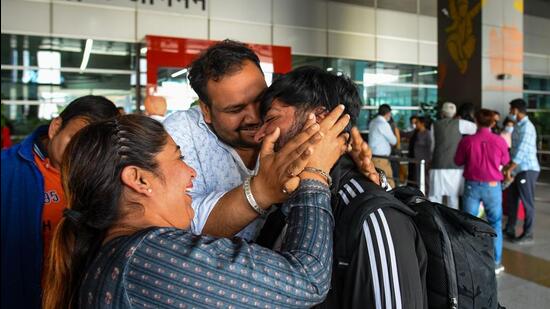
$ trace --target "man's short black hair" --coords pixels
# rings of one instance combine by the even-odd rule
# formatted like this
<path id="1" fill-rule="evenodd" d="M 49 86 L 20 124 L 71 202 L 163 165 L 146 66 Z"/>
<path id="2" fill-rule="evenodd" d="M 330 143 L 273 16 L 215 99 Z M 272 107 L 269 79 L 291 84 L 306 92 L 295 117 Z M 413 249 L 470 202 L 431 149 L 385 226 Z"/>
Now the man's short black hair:
<path id="1" fill-rule="evenodd" d="M 515 108 L 519 110 L 518 111 L 524 114 L 528 113 L 527 112 L 527 104 L 523 99 L 519 98 L 513 100 L 509 103 L 511 108 Z"/>
<path id="2" fill-rule="evenodd" d="M 425 116 L 415 116 L 417 117 L 417 121 L 420 123 L 422 123 L 425 127 L 429 129 L 430 125 L 430 121 L 429 117 Z"/>
<path id="3" fill-rule="evenodd" d="M 83 118 L 90 123 L 98 121 L 107 120 L 115 117 L 119 115 L 119 111 L 113 102 L 102 96 L 89 95 L 81 97 L 74 100 L 63 110 L 59 116 L 62 119 L 61 130 L 74 118 Z"/>
<path id="4" fill-rule="evenodd" d="M 198 95 L 200 100 L 209 106 L 211 105 L 210 99 L 207 93 L 207 84 L 209 80 L 218 81 L 228 74 L 232 74 L 239 71 L 247 60 L 253 62 L 262 73 L 258 56 L 244 43 L 226 39 L 213 45 L 203 52 L 191 65 L 188 75 L 191 87 Z"/>
<path id="5" fill-rule="evenodd" d="M 273 100 L 278 99 L 288 105 L 293 106 L 302 111 L 309 111 L 319 107 L 324 107 L 326 111 L 330 111 L 339 104 L 345 105 L 345 113 L 350 115 L 350 123 L 355 125 L 360 109 L 361 101 L 357 91 L 357 87 L 351 79 L 345 76 L 336 76 L 320 68 L 312 66 L 302 66 L 276 79 L 263 95 L 261 100 L 260 111 L 261 117 L 264 117 L 272 104 Z"/>
<path id="6" fill-rule="evenodd" d="M 378 111 L 378 115 L 380 115 L 384 116 L 389 113 L 391 113 L 391 106 L 387 104 L 383 104 L 379 106 Z"/>

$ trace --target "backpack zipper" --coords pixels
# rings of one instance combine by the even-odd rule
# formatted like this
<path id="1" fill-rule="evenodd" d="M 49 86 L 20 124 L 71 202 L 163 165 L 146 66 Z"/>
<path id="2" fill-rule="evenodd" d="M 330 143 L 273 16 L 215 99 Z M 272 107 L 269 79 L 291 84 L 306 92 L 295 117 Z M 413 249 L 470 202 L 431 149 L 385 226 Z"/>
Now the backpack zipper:
<path id="1" fill-rule="evenodd" d="M 456 269 L 451 247 L 451 243 L 447 233 L 447 231 L 441 220 L 439 217 L 440 214 L 438 209 L 437 211 L 438 215 L 433 216 L 435 222 L 439 229 L 442 233 L 443 239 L 443 253 L 445 262 L 445 270 L 447 274 L 448 284 L 449 284 L 448 289 L 449 304 L 451 309 L 458 309 L 458 290 L 456 278 Z"/>

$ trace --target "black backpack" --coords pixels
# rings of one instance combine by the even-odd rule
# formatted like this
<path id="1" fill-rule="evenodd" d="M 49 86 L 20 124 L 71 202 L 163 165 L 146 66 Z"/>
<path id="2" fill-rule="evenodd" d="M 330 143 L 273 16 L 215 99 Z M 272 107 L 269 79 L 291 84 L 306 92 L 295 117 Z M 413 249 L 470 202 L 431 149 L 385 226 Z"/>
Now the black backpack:
<path id="1" fill-rule="evenodd" d="M 396 188 L 389 192 L 391 197 L 373 188 L 354 198 L 359 201 L 348 201 L 350 205 L 359 202 L 361 211 L 354 210 L 344 218 L 339 214 L 341 199 L 334 201 L 337 197 L 333 189 L 333 211 L 336 218 L 340 218 L 342 222 L 348 222 L 347 226 L 336 223 L 334 241 L 334 259 L 332 292 L 338 292 L 343 282 L 341 264 L 353 255 L 354 246 L 358 240 L 354 233 L 346 229 L 359 230 L 365 217 L 380 208 L 391 207 L 411 216 L 424 243 L 428 256 L 426 280 L 428 307 L 438 309 L 480 309 L 503 308 L 498 303 L 494 258 L 493 238 L 496 234 L 493 228 L 487 222 L 469 214 L 428 200 L 421 191 L 414 187 L 406 186 Z M 341 169 L 335 176 L 337 185 L 348 183 L 352 178 L 359 179 L 360 175 L 352 164 L 347 160 L 340 165 Z M 347 237 L 338 237 L 345 232 Z M 365 186 L 370 186 L 362 181 Z"/>
<path id="2" fill-rule="evenodd" d="M 352 178 L 361 179 L 351 162 L 347 163 L 333 178 L 337 185 L 333 187 L 332 200 L 336 224 L 334 234 L 334 261 L 331 288 L 326 300 L 315 308 L 339 308 L 340 296 L 347 292 L 343 290 L 346 285 L 347 274 L 354 271 L 347 266 L 356 253 L 357 243 L 360 237 L 362 223 L 367 216 L 381 208 L 391 207 L 404 213 L 411 217 L 424 242 L 428 257 L 426 280 L 428 307 L 438 309 L 449 309 L 504 308 L 498 305 L 496 276 L 494 270 L 494 261 L 493 238 L 497 235 L 487 222 L 461 211 L 455 210 L 440 204 L 431 202 L 415 187 L 399 187 L 391 191 L 391 195 L 380 193 L 379 189 L 372 188 L 348 201 L 349 205 L 364 205 L 361 207 L 343 208 L 339 206 L 342 202 L 336 189 L 341 184 L 348 183 Z M 284 215 L 269 217 L 257 242 L 265 247 L 271 247 L 274 235 L 278 235 L 284 224 Z M 367 186 L 377 187 L 373 184 L 367 184 L 361 182 Z"/>
<path id="3" fill-rule="evenodd" d="M 426 282 L 427 287 L 429 308 L 473 309 L 478 308 L 503 308 L 498 304 L 497 293 L 497 284 L 494 269 L 494 255 L 493 238 L 496 234 L 491 226 L 486 222 L 467 213 L 450 208 L 440 204 L 429 201 L 418 189 L 411 187 L 398 187 L 390 192 L 398 199 L 418 213 L 413 219 L 423 239 L 428 256 L 428 262 Z"/>

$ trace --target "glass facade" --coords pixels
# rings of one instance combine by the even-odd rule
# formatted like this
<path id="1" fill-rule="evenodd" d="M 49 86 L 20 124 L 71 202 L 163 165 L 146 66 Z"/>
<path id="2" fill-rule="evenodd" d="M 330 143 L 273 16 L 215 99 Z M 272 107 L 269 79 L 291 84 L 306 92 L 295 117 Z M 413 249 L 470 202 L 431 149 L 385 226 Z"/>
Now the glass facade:
<path id="1" fill-rule="evenodd" d="M 8 119 L 14 130 L 14 139 L 17 140 L 29 133 L 37 124 L 46 122 L 58 115 L 67 104 L 78 97 L 90 94 L 106 96 L 129 113 L 135 110 L 135 82 L 136 44 L 132 43 L 21 35 L 1 34 L 1 84 L 2 116 Z"/>
<path id="2" fill-rule="evenodd" d="M 529 115 L 536 127 L 539 137 L 539 149 L 550 150 L 550 76 L 524 75 L 524 99 L 526 100 L 530 112 Z"/>
<path id="3" fill-rule="evenodd" d="M 344 74 L 351 77 L 357 85 L 363 104 L 357 125 L 361 131 L 367 130 L 368 120 L 377 113 L 378 105 L 387 104 L 392 105 L 394 120 L 401 129 L 408 127 L 408 119 L 414 114 L 432 114 L 437 101 L 437 67 L 353 60 L 304 56 L 293 56 L 293 67 L 308 65 L 318 66 L 336 74 Z"/>
<path id="4" fill-rule="evenodd" d="M 133 112 L 136 108 L 136 95 L 137 57 L 140 57 L 140 92 L 143 98 L 145 88 L 147 67 L 144 49 L 137 43 L 103 41 L 6 34 L 1 34 L 1 81 L 2 117 L 10 122 L 17 140 L 29 133 L 38 123 L 45 123 L 59 114 L 65 105 L 77 97 L 89 94 L 106 96 L 127 112 Z M 393 109 L 394 120 L 401 129 L 406 129 L 409 125 L 408 121 L 411 115 L 428 115 L 435 119 L 435 107 L 437 103 L 437 67 L 358 60 L 292 55 L 293 67 L 308 65 L 318 66 L 336 74 L 344 74 L 351 77 L 357 85 L 362 101 L 362 108 L 357 124 L 361 131 L 367 131 L 368 120 L 374 116 L 380 104 L 390 104 Z M 524 98 L 528 103 L 530 114 L 540 135 L 541 147 L 548 149 L 550 138 L 550 76 L 525 75 L 524 80 Z M 197 97 L 187 83 L 186 73 L 178 68 L 162 68 L 158 73 L 160 94 L 169 97 L 170 92 L 188 93 L 189 104 Z M 181 109 L 175 108 L 170 103 L 169 110 Z"/>

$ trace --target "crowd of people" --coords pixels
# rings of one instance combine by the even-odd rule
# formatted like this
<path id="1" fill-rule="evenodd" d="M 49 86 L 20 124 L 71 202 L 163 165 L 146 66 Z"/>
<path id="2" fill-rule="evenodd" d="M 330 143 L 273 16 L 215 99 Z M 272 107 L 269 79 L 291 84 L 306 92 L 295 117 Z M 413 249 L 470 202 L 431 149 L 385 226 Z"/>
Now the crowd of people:
<path id="1" fill-rule="evenodd" d="M 149 115 L 125 115 L 107 98 L 89 95 L 74 100 L 50 124 L 37 129 L 20 143 L 2 151 L 1 221 L 2 277 L 2 307 L 47 308 L 211 307 L 396 308 L 428 308 L 427 253 L 410 209 L 391 194 L 394 176 L 388 156 L 400 139 L 398 129 L 390 127 L 391 107 L 383 104 L 371 125 L 367 144 L 355 126 L 361 102 L 353 80 L 332 74 L 318 67 L 299 67 L 266 85 L 258 56 L 247 45 L 229 40 L 214 44 L 198 56 L 189 69 L 189 82 L 199 98 L 198 106 L 163 117 L 167 106 Z M 431 126 L 428 117 L 414 117 L 414 132 L 410 132 L 409 157 L 430 162 L 430 199 L 437 201 L 448 195 L 448 205 L 457 209 L 463 172 L 466 181 L 463 199 L 464 210 L 475 215 L 482 201 L 489 221 L 500 234 L 495 240 L 495 262 L 498 268 L 502 243 L 500 181 L 511 181 L 509 202 L 523 201 L 527 215 L 520 241 L 532 239 L 534 186 L 539 168 L 532 156 L 536 136 L 522 100 L 514 100 L 501 137 L 491 132 L 495 113 L 483 109 L 475 113 L 475 123 L 454 117 L 457 108 L 451 102 L 443 105 L 442 118 Z M 516 220 L 511 211 L 504 234 L 514 238 Z M 354 249 L 345 259 L 332 255 L 343 246 Z M 416 179 L 421 171 L 412 167 L 409 178 Z M 511 141 L 511 156 L 505 140 L 506 135 Z"/>
<path id="2" fill-rule="evenodd" d="M 503 234 L 511 241 L 517 243 L 528 243 L 533 241 L 534 204 L 535 186 L 540 170 L 536 152 L 536 129 L 527 115 L 527 105 L 523 99 L 515 99 L 509 103 L 509 113 L 500 126 L 500 112 L 485 109 L 475 110 L 471 104 L 465 104 L 457 111 L 455 103 L 447 102 L 441 105 L 440 118 L 431 125 L 430 117 L 414 115 L 410 119 L 412 130 L 401 135 L 408 138 L 408 157 L 412 159 L 408 166 L 408 179 L 411 185 L 420 186 L 420 159 L 425 161 L 424 175 L 425 183 L 425 190 L 431 201 L 444 204 L 458 210 L 461 199 L 461 209 L 477 217 L 480 213 L 481 204 L 486 218 L 496 231 L 495 246 L 495 261 L 497 270 L 502 271 L 501 259 L 503 232 L 501 224 L 503 212 L 503 195 L 508 204 L 508 218 Z M 391 152 L 391 147 L 396 145 L 397 136 L 390 130 L 391 108 L 384 104 L 379 107 L 378 116 L 369 122 L 369 143 L 373 149 L 373 155 L 381 157 L 373 157 L 374 164 L 391 177 L 392 171 L 387 158 Z M 525 217 L 523 231 L 516 236 L 517 211 L 520 201 L 525 209 Z"/>

